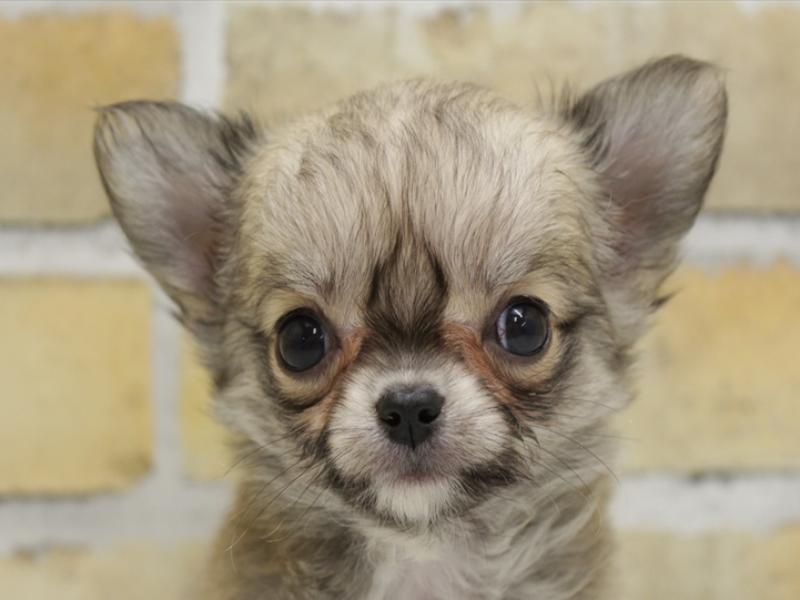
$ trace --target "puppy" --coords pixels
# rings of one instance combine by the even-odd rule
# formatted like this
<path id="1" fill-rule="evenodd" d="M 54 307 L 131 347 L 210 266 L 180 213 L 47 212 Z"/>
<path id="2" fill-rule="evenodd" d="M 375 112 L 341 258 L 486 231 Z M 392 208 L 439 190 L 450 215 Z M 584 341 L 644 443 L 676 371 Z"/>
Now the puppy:
<path id="1" fill-rule="evenodd" d="M 678 241 L 695 219 L 717 163 L 726 124 L 726 94 L 719 71 L 705 63 L 673 55 L 606 81 L 581 96 L 565 98 L 539 110 L 525 110 L 475 85 L 420 80 L 386 85 L 284 126 L 265 130 L 248 119 L 205 114 L 177 103 L 131 102 L 101 108 L 95 139 L 96 160 L 115 215 L 139 257 L 180 309 L 181 319 L 202 348 L 215 385 L 217 416 L 233 431 L 245 474 L 210 568 L 207 595 L 219 599 L 582 599 L 602 596 L 611 544 L 605 514 L 614 453 L 608 418 L 629 403 L 632 349 L 660 301 L 659 286 L 675 264 Z"/>

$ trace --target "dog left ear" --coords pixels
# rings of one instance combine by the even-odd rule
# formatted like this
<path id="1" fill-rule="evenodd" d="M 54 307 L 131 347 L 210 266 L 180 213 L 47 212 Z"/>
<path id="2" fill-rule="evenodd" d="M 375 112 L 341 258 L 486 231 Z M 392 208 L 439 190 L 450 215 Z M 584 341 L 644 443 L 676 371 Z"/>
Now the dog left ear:
<path id="1" fill-rule="evenodd" d="M 719 157 L 726 127 L 727 99 L 720 71 L 712 65 L 679 56 L 670 56 L 601 83 L 567 107 L 565 117 L 578 133 L 603 186 L 600 213 L 607 227 L 598 237 L 605 251 L 602 268 L 608 284 L 635 294 L 637 302 L 655 303 L 658 287 L 674 266 L 678 241 L 688 231 L 700 209 Z"/>
<path id="2" fill-rule="evenodd" d="M 218 284 L 216 277 L 220 260 L 231 232 L 232 192 L 240 176 L 241 163 L 257 133 L 252 124 L 245 118 L 234 120 L 198 111 L 177 103 L 137 101 L 100 108 L 96 127 L 94 147 L 97 164 L 114 213 L 137 255 L 167 293 L 178 305 L 187 321 L 212 321 L 218 313 Z"/>

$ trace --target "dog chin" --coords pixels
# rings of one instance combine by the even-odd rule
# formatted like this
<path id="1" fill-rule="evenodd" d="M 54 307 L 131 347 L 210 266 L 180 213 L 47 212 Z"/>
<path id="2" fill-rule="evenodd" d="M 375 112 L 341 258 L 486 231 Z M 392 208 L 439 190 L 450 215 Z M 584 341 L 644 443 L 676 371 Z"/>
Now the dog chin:
<path id="1" fill-rule="evenodd" d="M 421 478 L 404 477 L 379 481 L 374 484 L 375 496 L 375 508 L 381 513 L 391 517 L 399 522 L 412 523 L 428 523 L 433 521 L 447 510 L 451 503 L 456 492 L 456 482 L 449 478 L 441 477 L 427 477 Z"/>

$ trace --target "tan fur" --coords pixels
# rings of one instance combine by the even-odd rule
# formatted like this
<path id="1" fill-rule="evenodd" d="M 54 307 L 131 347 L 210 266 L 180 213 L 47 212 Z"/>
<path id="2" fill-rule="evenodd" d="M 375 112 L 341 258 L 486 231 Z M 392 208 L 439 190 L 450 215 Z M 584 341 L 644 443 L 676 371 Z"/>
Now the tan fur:
<path id="1" fill-rule="evenodd" d="M 678 239 L 691 226 L 716 165 L 725 125 L 725 91 L 717 71 L 707 64 L 670 56 L 603 83 L 583 95 L 531 113 L 475 85 L 419 80 L 386 85 L 271 131 L 176 105 L 133 103 L 103 108 L 96 137 L 97 161 L 116 215 L 140 257 L 180 307 L 184 321 L 204 350 L 216 384 L 216 414 L 234 432 L 245 469 L 237 500 L 213 554 L 209 597 L 232 600 L 325 598 L 569 600 L 597 598 L 603 589 L 610 544 L 605 518 L 614 447 L 605 429 L 609 416 L 629 403 L 631 350 L 659 301 L 659 284 L 674 266 Z M 376 402 L 388 389 L 422 384 L 444 398 L 435 433 L 424 445 L 414 449 L 391 442 L 377 416 Z M 320 363 L 304 372 L 288 371 L 276 354 L 282 319 L 299 308 L 313 313 L 325 327 L 329 350 Z M 532 357 L 512 356 L 499 343 L 494 322 L 513 298 L 534 298 L 547 318 L 550 341 Z"/>

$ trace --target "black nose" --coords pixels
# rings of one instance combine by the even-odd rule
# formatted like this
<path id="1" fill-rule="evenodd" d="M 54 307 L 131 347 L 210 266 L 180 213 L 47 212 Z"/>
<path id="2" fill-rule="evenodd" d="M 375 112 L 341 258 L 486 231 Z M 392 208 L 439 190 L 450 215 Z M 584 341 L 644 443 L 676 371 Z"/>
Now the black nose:
<path id="1" fill-rule="evenodd" d="M 439 417 L 443 403 L 443 397 L 432 388 L 427 386 L 409 386 L 390 389 L 382 395 L 377 404 L 377 410 L 378 416 L 390 438 L 397 443 L 406 445 L 414 449 L 429 437 L 436 425 L 435 421 Z"/>

